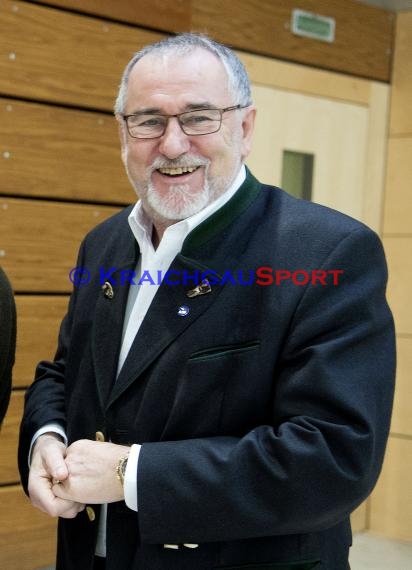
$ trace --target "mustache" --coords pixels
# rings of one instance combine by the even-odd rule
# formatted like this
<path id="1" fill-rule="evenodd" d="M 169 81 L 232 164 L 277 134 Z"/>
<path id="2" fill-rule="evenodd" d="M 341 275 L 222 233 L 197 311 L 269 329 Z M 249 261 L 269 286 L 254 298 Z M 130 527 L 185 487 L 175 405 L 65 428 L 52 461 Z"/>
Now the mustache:
<path id="1" fill-rule="evenodd" d="M 189 167 L 194 167 L 203 166 L 208 167 L 210 163 L 210 160 L 202 157 L 191 155 L 185 155 L 175 159 L 169 159 L 162 157 L 157 157 L 153 162 L 149 168 L 149 174 L 156 170 L 160 168 L 166 168 Z"/>

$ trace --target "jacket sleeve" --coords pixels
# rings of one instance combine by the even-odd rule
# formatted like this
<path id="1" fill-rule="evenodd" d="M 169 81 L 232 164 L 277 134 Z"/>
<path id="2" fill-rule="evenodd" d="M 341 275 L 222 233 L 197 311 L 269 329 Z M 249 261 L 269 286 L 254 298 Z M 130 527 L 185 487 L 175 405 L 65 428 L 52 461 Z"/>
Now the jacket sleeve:
<path id="1" fill-rule="evenodd" d="M 30 447 L 33 437 L 37 430 L 50 423 L 59 423 L 65 430 L 66 424 L 65 397 L 65 388 L 64 384 L 67 355 L 69 349 L 74 308 L 76 304 L 77 292 L 75 288 L 71 296 L 67 313 L 63 320 L 60 328 L 57 349 L 53 361 L 41 361 L 36 368 L 35 377 L 33 382 L 26 392 L 24 411 L 20 429 L 18 456 L 18 462 L 21 480 L 24 489 L 27 494 L 29 470 L 28 460 Z M 83 244 L 77 261 L 77 266 L 83 266 Z"/>
<path id="2" fill-rule="evenodd" d="M 143 444 L 140 453 L 137 482 L 141 541 L 151 543 L 195 543 L 319 531 L 330 527 L 342 520 L 368 496 L 377 480 L 381 467 L 389 428 L 393 394 L 395 358 L 393 322 L 385 297 L 387 274 L 383 251 L 379 240 L 373 232 L 363 227 L 353 231 L 337 245 L 324 261 L 323 269 L 344 269 L 338 285 L 322 287 L 307 286 L 296 307 L 290 329 L 273 380 L 272 425 L 260 425 L 242 437 L 219 437 Z"/>
<path id="3" fill-rule="evenodd" d="M 12 369 L 15 357 L 16 333 L 16 312 L 13 294 L 10 284 L 5 274 L 0 267 L 0 427 L 6 413 L 10 398 L 12 382 Z"/>

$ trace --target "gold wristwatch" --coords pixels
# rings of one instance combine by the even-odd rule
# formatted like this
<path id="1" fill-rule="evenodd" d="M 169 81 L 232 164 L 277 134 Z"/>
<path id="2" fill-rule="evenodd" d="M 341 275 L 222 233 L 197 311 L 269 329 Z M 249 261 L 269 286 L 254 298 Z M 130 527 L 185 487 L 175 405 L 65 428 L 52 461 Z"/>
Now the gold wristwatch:
<path id="1" fill-rule="evenodd" d="M 119 460 L 116 467 L 116 474 L 119 481 L 121 482 L 122 486 L 124 486 L 124 482 L 127 465 L 129 454 L 122 456 Z"/>

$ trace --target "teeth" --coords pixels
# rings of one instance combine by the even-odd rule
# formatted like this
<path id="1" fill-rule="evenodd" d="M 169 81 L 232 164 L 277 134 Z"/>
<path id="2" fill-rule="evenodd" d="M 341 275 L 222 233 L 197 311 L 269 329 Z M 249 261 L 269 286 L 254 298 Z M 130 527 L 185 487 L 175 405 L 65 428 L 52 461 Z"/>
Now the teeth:
<path id="1" fill-rule="evenodd" d="M 163 174 L 174 176 L 176 175 L 180 175 L 186 173 L 190 173 L 194 172 L 197 168 L 198 167 L 178 167 L 174 168 L 159 168 L 159 172 Z"/>

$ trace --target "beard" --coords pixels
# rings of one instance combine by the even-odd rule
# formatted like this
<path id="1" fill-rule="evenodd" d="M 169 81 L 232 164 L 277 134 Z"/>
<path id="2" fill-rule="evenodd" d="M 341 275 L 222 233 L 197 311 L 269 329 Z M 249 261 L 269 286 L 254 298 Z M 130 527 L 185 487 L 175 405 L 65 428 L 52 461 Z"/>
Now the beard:
<path id="1" fill-rule="evenodd" d="M 146 187 L 146 198 L 148 206 L 158 215 L 163 219 L 175 221 L 182 220 L 187 218 L 203 209 L 211 200 L 211 191 L 208 176 L 210 161 L 197 157 L 184 157 L 184 159 L 169 160 L 160 158 L 156 159 L 149 169 Z M 173 168 L 177 166 L 195 166 L 204 168 L 205 172 L 203 188 L 192 190 L 189 184 L 180 184 L 177 178 L 176 182 L 171 178 L 168 191 L 160 195 L 152 181 L 151 173 L 160 168 Z"/>
<path id="2" fill-rule="evenodd" d="M 210 186 L 206 179 L 203 189 L 193 194 L 188 184 L 171 184 L 169 191 L 165 196 L 160 196 L 157 192 L 152 182 L 149 182 L 147 192 L 147 202 L 151 209 L 162 218 L 166 220 L 176 221 L 185 219 L 195 214 L 207 206 L 210 202 Z"/>
<path id="3" fill-rule="evenodd" d="M 186 156 L 173 160 L 169 160 L 159 157 L 153 163 L 147 170 L 145 182 L 139 183 L 133 180 L 128 172 L 129 178 L 138 195 L 142 201 L 144 208 L 153 221 L 164 222 L 176 222 L 187 218 L 202 210 L 227 190 L 236 172 L 229 177 L 220 176 L 211 180 L 209 176 L 210 160 L 196 156 Z M 177 177 L 176 181 L 171 178 L 168 190 L 160 194 L 152 181 L 152 173 L 159 168 L 174 168 L 179 167 L 190 167 L 197 166 L 205 169 L 203 188 L 191 189 L 189 184 L 180 184 Z"/>

